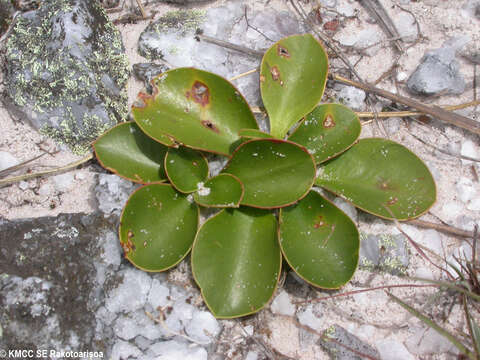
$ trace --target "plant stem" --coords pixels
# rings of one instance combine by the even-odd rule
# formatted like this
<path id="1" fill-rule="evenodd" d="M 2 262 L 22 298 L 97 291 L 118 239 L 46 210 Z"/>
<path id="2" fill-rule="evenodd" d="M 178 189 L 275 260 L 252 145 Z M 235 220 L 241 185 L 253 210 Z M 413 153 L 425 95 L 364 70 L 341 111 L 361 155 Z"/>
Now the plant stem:
<path id="1" fill-rule="evenodd" d="M 399 111 L 393 112 L 378 112 L 377 115 L 379 118 L 398 117 L 403 117 L 416 116 L 424 114 L 423 112 L 415 111 Z M 480 105 L 480 100 L 475 100 L 477 101 L 473 101 L 461 104 L 455 105 L 439 106 L 442 108 L 449 111 L 458 110 L 473 106 Z M 359 118 L 370 118 L 374 117 L 374 112 L 355 112 Z M 370 121 L 366 121 L 361 124 L 366 124 L 372 122 L 371 119 Z"/>
<path id="2" fill-rule="evenodd" d="M 434 229 L 440 231 L 462 237 L 471 238 L 474 236 L 473 232 L 468 231 L 456 228 L 455 227 L 441 224 L 438 224 L 431 222 L 426 221 L 422 220 L 415 219 L 405 222 L 408 224 L 416 225 L 416 226 Z"/>
<path id="3" fill-rule="evenodd" d="M 476 134 L 480 134 L 480 122 L 478 122 L 453 112 L 448 111 L 437 106 L 430 106 L 419 102 L 410 98 L 394 94 L 385 90 L 376 87 L 367 83 L 363 83 L 348 79 L 336 74 L 329 75 L 335 81 L 343 83 L 383 97 L 398 103 L 400 103 L 416 109 L 421 112 L 432 116 L 442 121 L 462 128 Z"/>
<path id="4" fill-rule="evenodd" d="M 89 160 L 93 159 L 93 153 L 90 154 L 81 159 L 61 167 L 56 168 L 35 173 L 30 173 L 4 179 L 0 179 L 0 187 L 17 182 L 37 177 L 41 176 L 48 175 L 60 172 L 74 168 L 89 161 Z"/>

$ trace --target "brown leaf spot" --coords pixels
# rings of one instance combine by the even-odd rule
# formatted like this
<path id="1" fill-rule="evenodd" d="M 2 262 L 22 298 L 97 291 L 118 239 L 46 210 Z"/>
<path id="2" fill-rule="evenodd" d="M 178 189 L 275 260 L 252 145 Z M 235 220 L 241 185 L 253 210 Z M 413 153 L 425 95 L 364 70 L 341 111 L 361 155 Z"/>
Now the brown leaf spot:
<path id="1" fill-rule="evenodd" d="M 263 83 L 265 82 L 265 76 L 264 75 L 260 75 L 260 82 Z"/>
<path id="2" fill-rule="evenodd" d="M 210 103 L 210 96 L 209 89 L 206 84 L 203 83 L 199 81 L 195 81 L 190 90 L 186 92 L 185 96 L 189 99 L 191 98 L 194 102 L 198 103 L 200 106 L 204 107 Z"/>
<path id="3" fill-rule="evenodd" d="M 128 230 L 127 235 L 127 240 L 126 242 L 122 242 L 122 247 L 124 251 L 126 257 L 128 256 L 130 252 L 133 252 L 137 249 L 131 240 L 134 236 L 133 232 L 130 230 Z"/>
<path id="4" fill-rule="evenodd" d="M 277 52 L 278 56 L 285 58 L 290 58 L 291 55 L 290 54 L 287 49 L 279 44 L 277 46 Z"/>
<path id="5" fill-rule="evenodd" d="M 317 229 L 321 227 L 326 225 L 326 223 L 323 219 L 323 216 L 319 215 L 318 218 L 319 220 L 318 221 L 313 224 L 315 225 L 313 225 L 315 229 Z"/>
<path id="6" fill-rule="evenodd" d="M 219 129 L 209 120 L 202 120 L 201 122 L 203 126 L 210 130 L 215 131 L 213 132 L 219 133 Z"/>
<path id="7" fill-rule="evenodd" d="M 270 70 L 272 78 L 274 81 L 278 81 L 280 78 L 280 74 L 279 70 L 277 66 L 273 66 Z"/>
<path id="8" fill-rule="evenodd" d="M 388 204 L 386 205 L 391 206 L 398 202 L 398 198 L 396 197 L 393 198 L 386 203 Z"/>
<path id="9" fill-rule="evenodd" d="M 323 122 L 323 127 L 326 128 L 331 128 L 335 127 L 336 124 L 334 120 L 332 115 L 328 113 Z"/>

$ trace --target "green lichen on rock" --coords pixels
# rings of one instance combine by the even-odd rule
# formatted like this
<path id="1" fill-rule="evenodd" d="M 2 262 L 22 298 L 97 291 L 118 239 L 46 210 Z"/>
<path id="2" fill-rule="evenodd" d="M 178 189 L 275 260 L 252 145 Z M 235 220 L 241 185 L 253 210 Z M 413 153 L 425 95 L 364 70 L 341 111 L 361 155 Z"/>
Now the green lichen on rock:
<path id="1" fill-rule="evenodd" d="M 154 43 L 160 39 L 162 34 L 176 33 L 179 38 L 195 32 L 205 20 L 206 12 L 203 10 L 194 9 L 190 10 L 185 10 L 181 9 L 167 12 L 157 20 L 145 28 L 140 37 L 139 46 L 139 53 L 146 58 L 152 60 L 163 57 L 155 48 L 148 45 L 151 40 Z M 165 49 L 171 53 L 177 51 L 175 48 Z M 143 47 L 142 43 L 147 43 Z"/>
<path id="2" fill-rule="evenodd" d="M 128 63 L 119 32 L 109 20 L 103 9 L 96 1 L 76 0 L 52 0 L 41 4 L 40 9 L 19 15 L 6 43 L 6 70 L 7 90 L 12 102 L 33 126 L 76 151 L 85 147 L 100 134 L 118 122 L 125 120 L 128 114 L 127 97 L 125 86 L 129 76 Z"/>

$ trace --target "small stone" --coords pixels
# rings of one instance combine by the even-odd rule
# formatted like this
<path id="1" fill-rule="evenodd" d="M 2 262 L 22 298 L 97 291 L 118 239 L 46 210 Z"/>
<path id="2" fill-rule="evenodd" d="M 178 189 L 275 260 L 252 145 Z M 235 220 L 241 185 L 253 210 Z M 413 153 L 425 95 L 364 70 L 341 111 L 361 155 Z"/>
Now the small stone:
<path id="1" fill-rule="evenodd" d="M 326 337 L 334 339 L 338 342 L 349 347 L 350 348 L 374 358 L 380 358 L 379 354 L 375 348 L 368 344 L 362 341 L 357 337 L 349 332 L 341 326 L 335 324 L 325 331 L 324 334 Z M 318 343 L 336 359 L 341 360 L 355 360 L 359 359 L 358 355 L 349 350 L 345 347 L 331 341 L 325 340 L 321 338 Z"/>
<path id="2" fill-rule="evenodd" d="M 384 339 L 384 340 L 377 342 L 376 346 L 382 360 L 415 360 L 415 357 L 409 353 L 407 349 L 402 343 L 392 339 Z"/>
<path id="3" fill-rule="evenodd" d="M 343 45 L 349 47 L 353 47 L 364 53 L 369 56 L 374 56 L 380 49 L 380 43 L 382 39 L 381 33 L 377 31 L 374 27 L 370 27 L 357 32 L 350 34 L 345 34 L 339 33 L 337 40 Z"/>
<path id="4" fill-rule="evenodd" d="M 362 110 L 365 106 L 364 102 L 366 97 L 365 91 L 349 86 L 342 86 L 340 91 L 337 96 L 339 100 L 346 106 L 358 111 Z"/>
<path id="5" fill-rule="evenodd" d="M 396 80 L 400 82 L 406 80 L 408 78 L 408 74 L 407 73 L 402 71 L 398 73 L 396 78 L 398 79 Z"/>
<path id="6" fill-rule="evenodd" d="M 128 342 L 122 340 L 118 340 L 115 344 L 112 349 L 111 358 L 113 360 L 118 360 L 127 359 L 133 357 L 138 357 L 142 355 L 142 353 L 137 347 L 133 345 Z"/>
<path id="7" fill-rule="evenodd" d="M 150 349 L 159 359 L 163 359 L 168 360 L 172 359 L 191 360 L 208 360 L 208 355 L 205 349 L 201 347 L 192 347 L 187 343 L 174 340 L 165 341 L 156 343 L 151 346 Z"/>
<path id="8" fill-rule="evenodd" d="M 415 18 L 410 14 L 406 12 L 402 12 L 394 17 L 393 18 L 394 23 L 402 40 L 406 42 L 411 42 L 415 41 L 418 35 L 418 30 L 415 22 Z"/>
<path id="9" fill-rule="evenodd" d="M 355 10 L 353 6 L 351 4 L 344 2 L 345 3 L 340 3 L 337 7 L 337 11 L 341 14 L 347 17 L 351 17 L 355 15 Z"/>
<path id="10" fill-rule="evenodd" d="M 409 256 L 408 249 L 406 245 L 406 240 L 404 235 L 400 234 L 393 235 L 389 234 L 382 234 L 378 235 L 372 234 L 367 234 L 361 233 L 360 250 L 360 257 L 359 264 L 360 266 L 370 270 L 379 269 L 390 273 L 396 275 L 404 274 L 409 264 Z"/>
<path id="11" fill-rule="evenodd" d="M 295 314 L 295 309 L 296 311 L 295 305 L 292 304 L 289 296 L 287 292 L 283 290 L 276 296 L 271 305 L 271 311 L 276 314 L 278 314 L 292 316 Z"/>
<path id="12" fill-rule="evenodd" d="M 469 140 L 468 140 L 464 142 L 463 141 L 461 148 L 461 155 L 464 156 L 477 159 L 480 159 L 480 153 L 478 147 L 473 141 Z M 462 164 L 464 165 L 468 165 L 472 164 L 472 161 L 464 159 L 462 159 Z"/>
<path id="13" fill-rule="evenodd" d="M 0 151 L 0 171 L 16 165 L 19 164 L 19 160 L 9 153 L 4 151 Z"/>
<path id="14" fill-rule="evenodd" d="M 456 52 L 468 42 L 468 38 L 456 38 L 445 42 L 441 48 L 427 52 L 422 59 L 421 63 L 411 75 L 407 82 L 407 87 L 412 93 L 422 95 L 433 95 L 445 92 L 452 94 L 460 94 L 464 92 L 465 88 L 465 83 L 463 77 L 459 71 L 459 65 L 455 58 Z"/>
<path id="15" fill-rule="evenodd" d="M 259 356 L 257 352 L 253 351 L 249 351 L 246 356 L 245 359 L 246 360 L 258 360 L 258 356 Z"/>
<path id="16" fill-rule="evenodd" d="M 300 324 L 307 326 L 316 331 L 321 331 L 325 323 L 321 319 L 323 315 L 319 311 L 313 304 L 310 304 L 297 312 L 297 317 Z"/>
<path id="17" fill-rule="evenodd" d="M 110 312 L 115 313 L 123 311 L 128 312 L 137 310 L 144 306 L 151 284 L 151 279 L 145 272 L 135 269 L 128 268 L 122 271 L 119 275 L 123 275 L 123 280 L 119 285 L 108 292 L 105 302 L 105 306 Z"/>
<path id="18" fill-rule="evenodd" d="M 29 186 L 28 182 L 24 181 L 20 181 L 18 185 L 19 188 L 23 191 L 27 190 L 29 187 Z"/>
<path id="19" fill-rule="evenodd" d="M 456 186 L 457 193 L 459 198 L 462 202 L 467 203 L 474 198 L 477 192 L 472 181 L 470 179 L 463 177 L 462 177 L 457 181 Z"/>
<path id="20" fill-rule="evenodd" d="M 133 64 L 132 68 L 134 74 L 137 79 L 144 82 L 146 88 L 148 93 L 152 93 L 152 88 L 150 83 L 153 78 L 166 71 L 170 69 L 166 64 L 148 63 L 136 63 L 138 64 Z"/>
<path id="21" fill-rule="evenodd" d="M 74 177 L 72 173 L 65 173 L 63 174 L 57 175 L 52 178 L 56 191 L 60 193 L 64 193 L 69 191 L 72 188 L 74 180 Z"/>
<path id="22" fill-rule="evenodd" d="M 431 328 L 426 329 L 424 328 L 419 329 L 412 335 L 406 340 L 405 345 L 411 354 L 419 356 L 425 356 L 431 354 L 444 354 L 454 349 L 453 345 L 435 330 Z"/>
<path id="23" fill-rule="evenodd" d="M 77 172 L 76 174 L 75 172 L 74 178 L 77 180 L 82 181 L 86 179 L 86 174 L 83 172 Z"/>
<path id="24" fill-rule="evenodd" d="M 98 208 L 107 216 L 111 214 L 115 214 L 119 215 L 130 195 L 138 186 L 127 180 L 123 179 L 116 175 L 108 174 L 99 174 L 97 180 L 97 185 L 95 188 L 95 192 L 98 203 Z"/>
<path id="25" fill-rule="evenodd" d="M 168 305 L 169 301 L 168 298 L 170 294 L 169 288 L 163 284 L 157 279 L 153 279 L 150 291 L 148 295 L 147 302 L 150 303 L 153 308 L 156 309 L 159 307 L 162 308 Z"/>
<path id="26" fill-rule="evenodd" d="M 185 328 L 187 335 L 196 340 L 202 343 L 209 343 L 213 342 L 220 332 L 221 329 L 219 323 L 211 313 L 206 311 L 198 311 L 193 314 L 192 320 Z"/>
<path id="27" fill-rule="evenodd" d="M 476 197 L 478 198 L 473 199 L 467 206 L 467 209 L 473 211 L 480 211 L 480 198 Z"/>

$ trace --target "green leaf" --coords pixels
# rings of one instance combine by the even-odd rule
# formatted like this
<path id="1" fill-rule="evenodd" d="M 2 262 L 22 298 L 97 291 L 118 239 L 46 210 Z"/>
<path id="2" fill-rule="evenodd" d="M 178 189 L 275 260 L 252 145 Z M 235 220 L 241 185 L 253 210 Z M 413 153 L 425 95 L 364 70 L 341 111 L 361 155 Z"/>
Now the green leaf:
<path id="1" fill-rule="evenodd" d="M 361 140 L 341 155 L 320 166 L 317 172 L 318 176 L 316 184 L 343 197 L 361 209 L 381 217 L 389 219 L 405 220 L 417 217 L 428 211 L 435 201 L 436 195 L 436 189 L 434 181 L 430 172 L 424 163 L 414 154 L 403 146 L 390 140 L 375 138 Z"/>
<path id="2" fill-rule="evenodd" d="M 208 178 L 208 163 L 202 154 L 194 150 L 183 147 L 177 148 L 170 148 L 165 157 L 165 170 L 170 181 L 177 190 L 184 193 L 190 193 L 196 191 L 199 183 L 203 183 Z"/>
<path id="3" fill-rule="evenodd" d="M 290 140 L 306 147 L 314 157 L 317 164 L 330 159 L 342 153 L 352 146 L 359 137 L 361 130 L 361 125 L 357 115 L 351 109 L 339 104 L 323 104 L 318 106 L 309 114 L 304 118 L 298 127 L 289 137 Z"/>
<path id="4" fill-rule="evenodd" d="M 103 167 L 113 172 L 122 177 L 137 183 L 147 183 L 165 181 L 166 177 L 163 166 L 164 159 L 167 149 L 165 146 L 153 140 L 145 135 L 134 122 L 126 122 L 118 125 L 112 128 L 99 138 L 96 141 L 93 145 L 98 160 Z"/>
<path id="5" fill-rule="evenodd" d="M 255 313 L 265 306 L 271 298 L 275 290 L 281 270 L 281 255 L 277 239 L 277 223 L 273 213 L 261 210 L 248 208 L 223 210 L 205 222 L 198 232 L 192 252 L 192 269 L 194 277 L 201 290 L 207 306 L 217 318 L 233 318 Z"/>
<path id="6" fill-rule="evenodd" d="M 243 197 L 244 191 L 243 185 L 238 178 L 230 174 L 221 174 L 212 178 L 205 182 L 198 191 L 194 193 L 194 199 L 197 204 L 206 207 L 238 207 Z"/>
<path id="7" fill-rule="evenodd" d="M 125 253 L 125 257 L 137 267 L 146 271 L 164 271 L 180 262 L 186 255 L 192 246 L 198 226 L 198 207 L 193 203 L 187 200 L 186 196 L 175 191 L 169 184 L 151 184 L 140 188 L 131 195 L 123 211 L 120 222 L 119 233 L 120 241 Z"/>
<path id="8" fill-rule="evenodd" d="M 269 134 L 261 131 L 262 130 L 254 129 L 241 129 L 239 132 L 239 136 L 242 136 L 240 137 L 250 139 L 261 138 L 272 138 L 274 137 Z"/>
<path id="9" fill-rule="evenodd" d="M 315 167 L 313 159 L 306 149 L 292 142 L 274 139 L 256 139 L 245 142 L 238 147 L 224 170 L 225 173 L 232 174 L 239 178 L 245 188 L 245 193 L 241 204 L 261 208 L 276 208 L 290 205 L 307 194 L 313 184 L 315 176 Z"/>
<path id="10" fill-rule="evenodd" d="M 266 51 L 261 64 L 260 85 L 262 99 L 269 116 L 271 133 L 274 137 L 284 138 L 290 128 L 305 115 L 311 112 L 321 99 L 327 79 L 328 63 L 327 55 L 322 45 L 310 34 L 304 34 L 287 37 L 279 41 Z"/>
<path id="11" fill-rule="evenodd" d="M 294 271 L 302 278 L 314 286 L 331 289 L 339 288 L 350 280 L 354 273 L 358 263 L 359 251 L 359 234 L 357 228 L 350 218 L 333 204 L 314 191 L 310 191 L 308 195 L 296 204 L 289 207 L 280 209 L 280 229 L 279 234 L 281 250 L 286 260 Z"/>
<path id="12" fill-rule="evenodd" d="M 166 137 L 186 146 L 201 150 L 228 155 L 234 150 L 234 145 L 240 138 L 238 134 L 239 130 L 246 128 L 258 128 L 256 121 L 248 105 L 243 97 L 228 81 L 217 75 L 208 72 L 190 68 L 178 68 L 161 74 L 153 80 L 154 93 L 152 96 L 141 94 L 140 99 L 140 105 L 132 106 L 132 113 L 136 122 L 147 135 L 161 142 L 165 141 Z"/>

